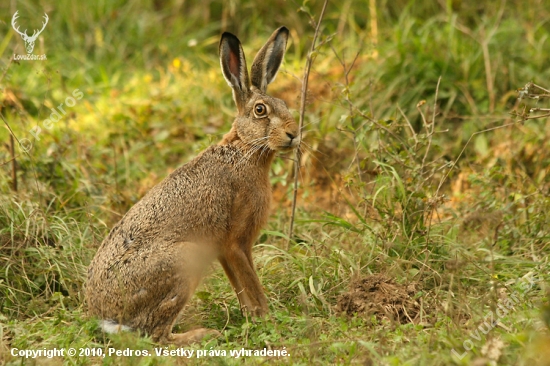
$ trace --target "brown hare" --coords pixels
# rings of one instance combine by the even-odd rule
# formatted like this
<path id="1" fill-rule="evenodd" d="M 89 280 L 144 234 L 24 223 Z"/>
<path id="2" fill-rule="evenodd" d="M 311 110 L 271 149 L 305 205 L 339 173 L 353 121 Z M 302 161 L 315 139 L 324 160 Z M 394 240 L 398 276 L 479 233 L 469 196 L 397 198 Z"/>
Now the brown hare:
<path id="1" fill-rule="evenodd" d="M 100 247 L 89 267 L 86 295 L 90 313 L 100 319 L 104 331 L 111 332 L 128 329 L 139 330 L 150 335 L 156 342 L 185 344 L 200 340 L 204 335 L 218 332 L 202 328 L 181 334 L 172 334 L 172 327 L 211 263 L 218 258 L 237 294 L 242 310 L 253 316 L 262 316 L 268 311 L 267 300 L 254 267 L 252 256 L 252 246 L 270 212 L 271 190 L 269 176 L 270 165 L 277 151 L 290 151 L 300 144 L 297 124 L 283 101 L 267 95 L 265 90 L 275 77 L 283 59 L 289 32 L 286 27 L 280 27 L 272 35 L 254 59 L 249 77 L 241 43 L 234 34 L 224 33 L 221 38 L 219 49 L 222 72 L 232 90 L 238 113 L 231 128 L 218 145 L 210 146 L 195 158 L 175 171 L 146 194 L 112 229 Z"/>

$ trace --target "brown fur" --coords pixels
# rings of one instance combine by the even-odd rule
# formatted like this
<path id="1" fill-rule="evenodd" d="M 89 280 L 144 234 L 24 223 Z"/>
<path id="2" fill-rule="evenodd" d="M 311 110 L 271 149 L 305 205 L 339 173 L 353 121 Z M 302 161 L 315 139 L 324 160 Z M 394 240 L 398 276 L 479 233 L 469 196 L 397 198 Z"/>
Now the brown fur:
<path id="1" fill-rule="evenodd" d="M 219 144 L 208 148 L 193 160 L 178 169 L 150 191 L 115 225 L 100 247 L 89 267 L 86 297 L 91 314 L 105 320 L 150 334 L 155 341 L 185 344 L 200 340 L 204 335 L 218 332 L 201 328 L 182 334 L 172 334 L 172 328 L 178 316 L 198 286 L 208 266 L 216 259 L 220 261 L 239 299 L 242 310 L 254 316 L 262 316 L 268 311 L 267 300 L 254 268 L 251 247 L 269 216 L 271 195 L 269 168 L 276 151 L 292 150 L 299 144 L 298 127 L 283 101 L 266 95 L 266 87 L 274 78 L 285 51 L 288 30 L 282 27 L 276 30 L 256 57 L 252 69 L 252 87 L 249 81 L 241 45 L 235 36 L 225 32 L 220 43 L 220 55 L 223 73 L 232 89 L 239 112 L 232 127 Z M 266 116 L 258 116 L 255 111 L 260 102 L 267 108 Z"/>

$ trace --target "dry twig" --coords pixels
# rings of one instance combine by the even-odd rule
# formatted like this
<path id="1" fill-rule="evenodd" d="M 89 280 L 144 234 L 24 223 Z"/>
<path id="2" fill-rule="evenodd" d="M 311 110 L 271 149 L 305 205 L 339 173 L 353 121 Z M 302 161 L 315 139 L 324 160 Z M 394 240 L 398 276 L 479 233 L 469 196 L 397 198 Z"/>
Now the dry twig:
<path id="1" fill-rule="evenodd" d="M 320 26 L 329 0 L 325 0 L 318 20 L 316 26 L 314 35 L 310 50 L 308 53 L 302 84 L 299 124 L 300 141 L 302 137 L 302 130 L 304 122 L 305 107 L 306 101 L 308 83 L 311 66 L 313 62 L 313 56 L 316 46 L 316 42 L 319 34 Z M 297 149 L 296 154 L 296 159 L 294 175 L 294 182 L 292 206 L 290 224 L 288 239 L 288 245 L 292 239 L 294 224 L 296 207 L 297 197 L 298 183 L 301 161 L 301 156 L 300 149 Z"/>

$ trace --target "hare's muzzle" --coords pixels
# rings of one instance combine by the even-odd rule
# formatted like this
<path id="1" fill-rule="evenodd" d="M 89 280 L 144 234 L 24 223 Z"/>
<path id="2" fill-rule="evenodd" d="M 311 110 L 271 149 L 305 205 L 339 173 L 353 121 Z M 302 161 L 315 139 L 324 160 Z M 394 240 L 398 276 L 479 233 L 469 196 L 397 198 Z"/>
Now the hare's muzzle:
<path id="1" fill-rule="evenodd" d="M 277 133 L 278 137 L 276 140 L 277 150 L 285 151 L 289 151 L 294 149 L 298 147 L 300 143 L 300 138 L 297 124 L 292 120 L 290 123 L 284 124 L 282 129 Z"/>
<path id="2" fill-rule="evenodd" d="M 300 143 L 300 138 L 298 135 L 298 133 L 292 132 L 288 132 L 287 130 L 286 135 L 286 136 L 288 139 L 287 145 L 285 147 L 288 149 L 294 149 L 298 147 Z"/>

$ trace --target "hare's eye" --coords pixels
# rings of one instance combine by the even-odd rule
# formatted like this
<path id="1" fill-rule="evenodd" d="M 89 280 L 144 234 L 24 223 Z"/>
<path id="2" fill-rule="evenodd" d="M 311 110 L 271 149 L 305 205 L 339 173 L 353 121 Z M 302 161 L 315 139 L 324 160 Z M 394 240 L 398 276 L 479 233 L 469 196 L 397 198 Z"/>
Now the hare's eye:
<path id="1" fill-rule="evenodd" d="M 256 116 L 256 117 L 260 117 L 265 115 L 267 112 L 267 107 L 263 104 L 259 103 L 261 104 L 257 104 L 254 108 L 254 112 Z"/>

